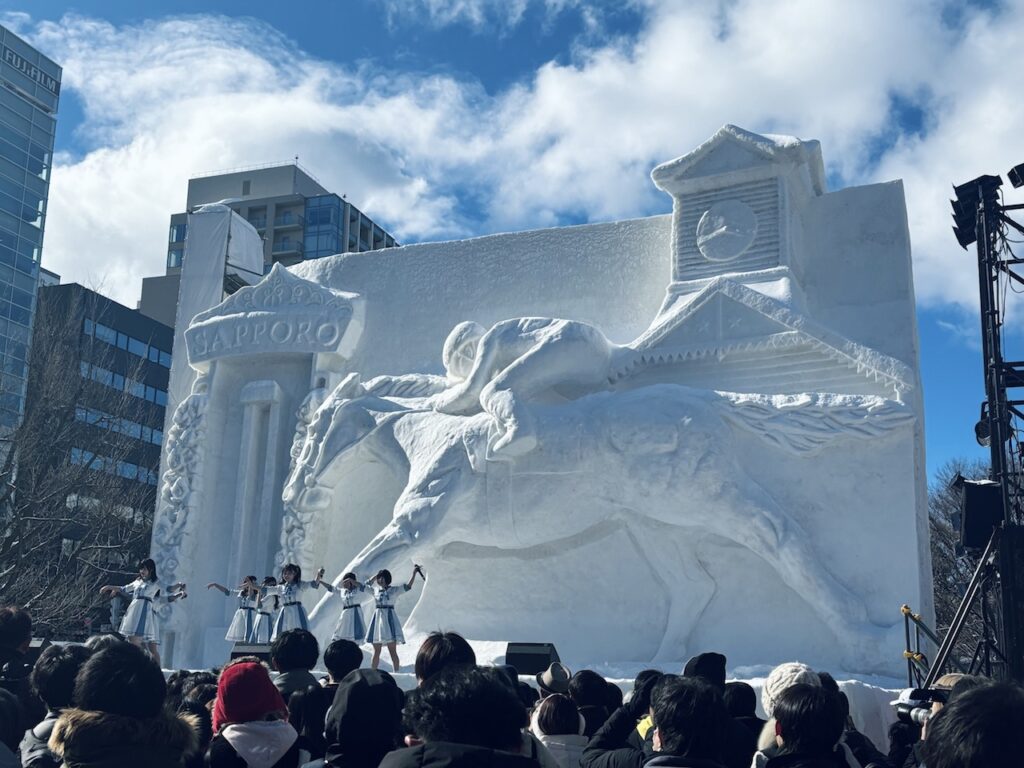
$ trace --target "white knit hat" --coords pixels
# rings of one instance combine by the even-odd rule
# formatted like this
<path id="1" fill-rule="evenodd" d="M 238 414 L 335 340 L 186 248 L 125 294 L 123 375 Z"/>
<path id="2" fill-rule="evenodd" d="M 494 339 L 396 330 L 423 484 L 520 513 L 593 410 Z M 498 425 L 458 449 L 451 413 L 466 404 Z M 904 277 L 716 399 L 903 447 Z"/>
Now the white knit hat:
<path id="1" fill-rule="evenodd" d="M 820 688 L 821 682 L 817 674 L 807 665 L 800 662 L 788 662 L 779 665 L 772 670 L 765 682 L 762 689 L 762 704 L 767 716 L 772 718 L 775 705 L 780 695 L 791 686 L 802 683 Z"/>

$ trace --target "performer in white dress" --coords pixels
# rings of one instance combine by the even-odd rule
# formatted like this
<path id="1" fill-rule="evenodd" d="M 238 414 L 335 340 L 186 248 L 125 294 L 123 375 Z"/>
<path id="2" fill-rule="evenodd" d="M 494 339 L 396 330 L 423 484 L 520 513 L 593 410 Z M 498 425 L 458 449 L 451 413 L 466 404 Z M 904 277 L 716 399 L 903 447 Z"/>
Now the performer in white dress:
<path id="1" fill-rule="evenodd" d="M 417 574 L 426 580 L 421 566 L 415 565 L 412 575 L 407 583 L 396 587 L 391 587 L 392 579 L 391 572 L 385 569 L 380 571 L 371 579 L 366 582 L 367 586 L 373 585 L 375 609 L 368 628 L 365 641 L 373 646 L 372 668 L 377 670 L 382 647 L 387 646 L 395 672 L 399 671 L 399 661 L 396 645 L 405 643 L 402 625 L 393 605 L 399 594 L 407 592 L 412 588 Z"/>
<path id="2" fill-rule="evenodd" d="M 268 594 L 273 594 L 275 589 L 281 600 L 281 609 L 275 620 L 271 640 L 275 640 L 281 633 L 293 629 L 301 629 L 308 630 L 308 618 L 304 607 L 301 602 L 301 590 L 310 587 L 316 589 L 321 585 L 324 569 L 320 568 L 314 580 L 306 582 L 301 581 L 301 568 L 292 562 L 284 566 L 282 570 L 282 581 L 274 588 L 268 588 Z"/>
<path id="3" fill-rule="evenodd" d="M 366 627 L 360 602 L 361 595 L 367 591 L 367 586 L 359 582 L 355 573 L 349 572 L 344 574 L 342 578 L 340 595 L 342 602 L 342 609 L 331 640 L 345 639 L 361 644 L 366 638 Z M 324 588 L 333 593 L 335 589 L 329 582 L 324 582 Z"/>
<path id="4" fill-rule="evenodd" d="M 249 642 L 256 644 L 270 644 L 274 625 L 280 606 L 280 597 L 276 578 L 272 576 L 266 576 L 263 581 L 257 597 L 257 616 Z"/>
<path id="5" fill-rule="evenodd" d="M 254 630 L 256 615 L 256 609 L 260 592 L 255 575 L 250 575 L 245 577 L 241 585 L 235 592 L 218 583 L 208 583 L 207 589 L 216 588 L 228 596 L 234 594 L 238 597 L 239 605 L 235 612 L 227 632 L 225 639 L 231 642 L 249 642 Z"/>
<path id="6" fill-rule="evenodd" d="M 132 599 L 120 624 L 120 632 L 131 642 L 140 647 L 144 645 L 157 663 L 161 661 L 158 649 L 159 639 L 159 621 L 153 607 L 155 601 L 163 599 L 170 603 L 187 597 L 185 583 L 177 583 L 168 587 L 166 597 L 161 598 L 162 590 L 157 580 L 157 571 L 155 563 L 152 559 L 148 558 L 139 563 L 139 578 L 124 586 L 106 585 L 101 588 L 100 594 L 112 596 L 119 595 Z"/>

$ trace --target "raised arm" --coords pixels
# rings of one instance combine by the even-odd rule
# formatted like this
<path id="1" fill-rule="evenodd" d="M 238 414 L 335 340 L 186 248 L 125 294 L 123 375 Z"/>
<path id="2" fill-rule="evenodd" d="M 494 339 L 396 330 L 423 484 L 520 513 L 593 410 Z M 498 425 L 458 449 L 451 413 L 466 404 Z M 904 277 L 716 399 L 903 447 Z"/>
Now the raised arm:
<path id="1" fill-rule="evenodd" d="M 322 566 L 317 572 L 314 580 L 309 583 L 314 588 L 319 588 L 322 584 L 328 592 L 334 592 L 334 588 L 332 584 L 323 581 L 323 577 L 325 570 Z"/>
<path id="2" fill-rule="evenodd" d="M 425 576 L 420 565 L 415 565 L 411 576 L 409 580 L 404 587 L 405 591 L 409 591 L 412 587 L 415 581 L 417 575 L 419 575 L 425 579 Z"/>
<path id="3" fill-rule="evenodd" d="M 221 584 L 212 582 L 212 583 L 207 584 L 207 589 L 215 588 L 222 592 L 226 596 L 230 595 L 230 590 Z"/>

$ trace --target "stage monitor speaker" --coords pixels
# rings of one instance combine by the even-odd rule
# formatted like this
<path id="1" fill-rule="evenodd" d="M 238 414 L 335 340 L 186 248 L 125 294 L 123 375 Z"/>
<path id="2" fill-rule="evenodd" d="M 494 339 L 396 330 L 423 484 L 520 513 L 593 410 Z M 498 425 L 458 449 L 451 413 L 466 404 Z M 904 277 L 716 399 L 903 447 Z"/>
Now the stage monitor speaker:
<path id="1" fill-rule="evenodd" d="M 509 642 L 506 648 L 505 663 L 514 667 L 520 675 L 535 675 L 546 670 L 551 663 L 561 661 L 554 644 L 550 643 L 535 643 Z"/>
<path id="2" fill-rule="evenodd" d="M 1001 488 L 997 482 L 987 480 L 964 481 L 961 493 L 961 518 L 960 535 L 961 545 L 967 549 L 984 549 L 990 539 L 993 529 L 1003 521 L 1003 509 Z"/>
<path id="3" fill-rule="evenodd" d="M 251 656 L 256 657 L 266 664 L 270 665 L 270 646 L 265 644 L 255 644 L 249 643 L 237 642 L 233 645 L 229 659 L 233 660 L 240 657 Z"/>
<path id="4" fill-rule="evenodd" d="M 52 644 L 49 639 L 33 637 L 30 642 L 29 647 L 25 655 L 25 663 L 33 666 L 38 659 L 42 652 Z"/>

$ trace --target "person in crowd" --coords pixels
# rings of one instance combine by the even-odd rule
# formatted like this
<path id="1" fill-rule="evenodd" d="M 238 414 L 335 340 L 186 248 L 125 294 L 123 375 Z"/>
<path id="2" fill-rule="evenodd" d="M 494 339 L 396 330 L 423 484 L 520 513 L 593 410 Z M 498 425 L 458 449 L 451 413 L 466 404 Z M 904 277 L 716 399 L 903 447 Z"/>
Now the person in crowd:
<path id="1" fill-rule="evenodd" d="M 217 695 L 217 684 L 201 683 L 188 689 L 183 698 L 179 709 L 187 704 L 195 703 L 212 711 L 212 707 Z"/>
<path id="2" fill-rule="evenodd" d="M 263 580 L 257 600 L 257 613 L 252 635 L 249 641 L 255 644 L 270 644 L 274 626 L 280 609 L 280 595 L 277 580 L 274 576 L 266 576 Z"/>
<path id="3" fill-rule="evenodd" d="M 46 707 L 32 689 L 29 678 L 32 668 L 28 655 L 32 637 L 32 617 L 24 608 L 13 606 L 0 607 L 0 684 L 17 698 L 21 720 L 17 727 L 23 732 L 36 726 L 45 717 Z"/>
<path id="4" fill-rule="evenodd" d="M 99 593 L 113 597 L 118 595 L 132 599 L 120 625 L 120 632 L 133 644 L 146 647 L 159 667 L 161 661 L 158 648 L 160 635 L 157 615 L 152 606 L 153 602 L 160 599 L 163 591 L 158 581 L 157 568 L 152 558 L 146 558 L 140 562 L 138 568 L 139 576 L 129 584 L 122 586 L 108 585 L 102 586 Z M 168 587 L 164 598 L 168 604 L 187 597 L 186 584 L 179 582 Z"/>
<path id="5" fill-rule="evenodd" d="M 329 699 L 327 691 L 321 685 L 310 685 L 306 689 L 292 693 L 287 701 L 289 715 L 288 721 L 297 732 L 300 751 L 299 762 L 303 764 L 324 757 L 327 745 L 324 733 L 325 717 L 333 699 Z"/>
<path id="6" fill-rule="evenodd" d="M 917 768 L 925 766 L 925 743 L 931 720 L 948 704 L 967 691 L 984 683 L 986 679 L 976 676 L 972 676 L 961 673 L 948 673 L 939 677 L 934 684 L 934 688 L 945 693 L 945 701 L 937 700 L 932 702 L 929 721 L 917 729 L 918 739 L 907 747 L 904 753 L 902 762 L 890 762 L 895 766 L 905 768 Z M 891 740 L 895 727 L 889 731 Z M 893 751 L 892 743 L 890 744 L 890 755 Z"/>
<path id="7" fill-rule="evenodd" d="M 582 752 L 588 741 L 584 734 L 585 720 L 571 699 L 564 694 L 553 694 L 544 698 L 534 710 L 530 721 L 530 730 L 557 760 L 560 768 L 579 768 Z"/>
<path id="8" fill-rule="evenodd" d="M 197 672 L 186 670 L 176 670 L 167 677 L 167 685 L 166 706 L 172 711 L 176 711 L 188 693 L 197 685 L 208 684 L 217 685 L 217 675 L 211 672 L 203 671 Z"/>
<path id="9" fill-rule="evenodd" d="M 380 571 L 366 584 L 373 585 L 375 608 L 366 635 L 365 642 L 372 645 L 373 649 L 371 668 L 378 669 L 382 647 L 387 647 L 395 673 L 399 671 L 400 664 L 396 645 L 405 643 L 402 625 L 394 606 L 399 593 L 410 591 L 417 575 L 426 578 L 420 565 L 415 565 L 411 576 L 408 582 L 397 587 L 392 587 L 392 574 L 386 568 Z"/>
<path id="10" fill-rule="evenodd" d="M 325 759 L 307 763 L 303 768 L 376 768 L 386 754 L 401 746 L 401 721 L 404 696 L 392 676 L 381 670 L 359 669 L 351 672 L 340 681 L 325 727 L 325 736 L 328 744 Z"/>
<path id="11" fill-rule="evenodd" d="M 280 693 L 271 680 L 267 670 L 260 662 L 244 657 L 226 665 L 220 675 L 212 725 L 214 734 L 207 752 L 207 767 L 212 768 L 296 768 L 299 764 L 298 734 L 287 721 L 287 706 Z"/>
<path id="12" fill-rule="evenodd" d="M 468 642 L 458 633 L 447 631 L 436 631 L 427 636 L 419 648 L 414 665 L 414 671 L 418 686 L 422 685 L 429 679 L 443 670 L 456 666 L 472 667 L 476 665 L 476 656 Z"/>
<path id="13" fill-rule="evenodd" d="M 527 711 L 532 712 L 540 700 L 540 694 L 538 690 L 527 682 L 520 680 L 516 680 L 516 691 L 520 699 Z"/>
<path id="14" fill-rule="evenodd" d="M 615 712 L 586 746 L 581 761 L 582 768 L 640 768 L 644 766 L 690 766 L 694 768 L 721 768 L 720 757 L 729 719 L 719 691 L 699 678 L 665 676 L 661 678 L 648 678 L 641 689 L 635 692 L 628 703 Z M 638 719 L 649 710 L 653 720 L 652 737 L 653 754 L 637 749 L 628 743 L 628 738 Z"/>
<path id="15" fill-rule="evenodd" d="M 212 721 L 212 710 L 216 699 L 217 685 L 202 684 L 191 689 L 177 709 L 178 714 L 188 718 L 196 734 L 198 747 L 195 752 L 185 758 L 184 768 L 205 768 L 206 754 L 213 736 Z M 212 688 L 212 694 L 207 690 Z"/>
<path id="16" fill-rule="evenodd" d="M 757 749 L 757 737 L 752 735 L 747 727 L 729 717 L 726 723 L 727 732 L 723 743 L 722 762 L 729 768 L 748 768 Z M 700 679 L 712 686 L 724 697 L 726 682 L 726 672 L 727 660 L 724 655 L 714 652 L 700 653 L 688 660 L 683 671 L 683 677 Z"/>
<path id="17" fill-rule="evenodd" d="M 363 651 L 356 643 L 350 640 L 341 639 L 332 641 L 323 654 L 324 665 L 328 673 L 328 677 L 322 684 L 329 702 L 333 702 L 340 681 L 361 666 L 363 661 Z"/>
<path id="18" fill-rule="evenodd" d="M 256 612 L 260 591 L 255 575 L 246 575 L 239 587 L 233 591 L 218 583 L 212 582 L 207 585 L 207 590 L 215 588 L 226 596 L 235 595 L 239 602 L 225 637 L 228 642 L 252 642 L 255 626 Z"/>
<path id="19" fill-rule="evenodd" d="M 610 716 L 603 726 L 589 741 L 581 757 L 581 765 L 585 768 L 639 768 L 649 759 L 653 757 L 653 733 L 651 733 L 650 748 L 645 750 L 645 738 L 640 738 L 636 729 L 640 721 L 651 716 L 651 702 L 656 690 L 667 676 L 659 675 L 646 675 L 641 685 L 635 686 L 628 700 Z"/>
<path id="20" fill-rule="evenodd" d="M 1017 683 L 999 682 L 987 682 L 979 685 L 967 686 L 947 703 L 945 707 L 928 721 L 926 739 L 924 743 L 924 760 L 928 768 L 975 768 L 1020 765 L 1024 752 L 1024 690 Z"/>
<path id="21" fill-rule="evenodd" d="M 815 686 L 805 683 L 798 683 L 788 687 L 777 696 L 773 708 L 773 718 L 775 722 L 777 753 L 767 761 L 766 768 L 844 768 L 847 764 L 846 756 L 838 745 L 844 730 L 845 716 L 837 694 L 819 685 Z"/>
<path id="22" fill-rule="evenodd" d="M 837 681 L 827 672 L 819 672 L 818 674 L 822 687 L 836 696 L 843 712 L 844 724 L 844 731 L 840 741 L 852 754 L 858 766 L 866 766 L 873 764 L 885 766 L 888 762 L 888 758 L 878 750 L 868 737 L 858 731 L 850 714 L 849 701 L 845 693 L 841 691 Z"/>
<path id="23" fill-rule="evenodd" d="M 85 641 L 84 645 L 92 652 L 97 652 L 122 642 L 126 642 L 125 638 L 117 631 L 98 634 L 91 636 Z"/>
<path id="24" fill-rule="evenodd" d="M 367 590 L 367 586 L 359 582 L 354 572 L 346 572 L 342 578 L 340 595 L 342 603 L 341 611 L 332 636 L 332 641 L 342 639 L 360 643 L 364 641 L 367 632 L 362 610 L 361 599 Z M 334 592 L 335 588 L 330 584 L 325 582 L 324 586 L 329 592 Z"/>
<path id="25" fill-rule="evenodd" d="M 12 693 L 0 687 L 0 768 L 20 768 L 21 764 L 18 753 L 18 743 L 24 730 L 20 726 L 23 719 L 18 698 Z"/>
<path id="26" fill-rule="evenodd" d="M 58 768 L 61 761 L 49 748 L 48 743 L 58 719 L 63 710 L 71 706 L 76 676 L 92 652 L 84 646 L 50 646 L 43 651 L 33 668 L 30 677 L 32 689 L 48 709 L 45 718 L 38 724 L 26 730 L 20 744 L 21 761 L 23 768 Z"/>
<path id="27" fill-rule="evenodd" d="M 271 667 L 277 673 L 274 683 L 285 699 L 297 691 L 303 691 L 312 686 L 318 686 L 318 680 L 309 672 L 317 663 L 319 656 L 319 646 L 315 636 L 306 629 L 291 629 L 279 635 L 270 646 Z"/>
<path id="28" fill-rule="evenodd" d="M 572 677 L 570 670 L 558 661 L 551 663 L 546 670 L 541 672 L 536 675 L 536 681 L 542 696 L 546 696 L 555 693 L 568 694 L 569 682 Z"/>
<path id="29" fill-rule="evenodd" d="M 215 690 L 218 680 L 218 674 L 210 671 L 198 671 L 190 673 L 181 686 L 181 701 L 190 698 L 195 690 L 205 685 L 208 689 L 211 685 Z"/>
<path id="30" fill-rule="evenodd" d="M 800 662 L 786 662 L 775 667 L 766 679 L 761 692 L 762 706 L 768 719 L 758 739 L 753 768 L 761 768 L 777 751 L 777 746 L 773 713 L 775 704 L 781 694 L 790 686 L 799 683 L 820 687 L 821 681 L 817 673 L 807 665 Z"/>
<path id="31" fill-rule="evenodd" d="M 181 768 L 187 756 L 197 751 L 198 744 L 194 724 L 188 716 L 171 713 L 165 709 L 166 684 L 159 665 L 135 644 L 122 643 L 92 654 L 83 664 L 76 677 L 72 699 L 75 706 L 63 710 L 54 727 L 49 743 L 50 749 L 62 760 L 65 768 L 123 768 L 127 766 L 145 766 L 149 768 Z"/>
<path id="32" fill-rule="evenodd" d="M 32 637 L 32 617 L 24 608 L 13 606 L 5 606 L 0 609 L 0 671 L 6 679 L 19 679 L 28 677 L 32 667 L 26 662 L 26 656 Z"/>
<path id="33" fill-rule="evenodd" d="M 621 688 L 616 684 L 607 680 L 607 697 L 605 703 L 605 707 L 609 714 L 623 705 L 624 699 L 624 694 Z"/>
<path id="34" fill-rule="evenodd" d="M 267 595 L 279 595 L 281 604 L 280 609 L 274 621 L 271 641 L 276 640 L 282 633 L 295 629 L 308 630 L 308 619 L 305 608 L 301 602 L 301 591 L 308 588 L 318 589 L 323 583 L 324 568 L 320 568 L 312 581 L 305 582 L 301 579 L 302 574 L 301 567 L 293 563 L 288 563 L 283 567 L 281 581 L 278 585 L 265 587 Z"/>
<path id="35" fill-rule="evenodd" d="M 525 709 L 499 672 L 493 669 L 457 665 L 432 676 L 421 686 L 408 694 L 403 715 L 407 748 L 388 753 L 380 763 L 380 768 L 419 768 L 423 766 L 442 766 L 454 768 L 536 768 L 539 764 L 534 758 L 518 754 L 523 744 L 522 729 L 528 724 Z"/>
<path id="36" fill-rule="evenodd" d="M 748 729 L 756 740 L 759 736 L 766 721 L 756 715 L 756 693 L 753 687 L 744 682 L 730 682 L 725 685 L 723 699 L 729 714 L 733 719 Z"/>
<path id="37" fill-rule="evenodd" d="M 648 709 L 639 719 L 635 728 L 628 737 L 628 742 L 635 750 L 653 752 L 653 735 L 650 731 L 653 727 L 653 722 Z M 647 669 L 640 672 L 635 679 L 633 688 L 625 699 L 624 703 L 629 704 L 637 694 L 646 686 L 655 685 L 665 676 L 660 670 Z M 651 695 L 648 691 L 648 701 Z M 652 740 L 647 740 L 650 735 Z"/>
<path id="38" fill-rule="evenodd" d="M 567 694 L 574 703 L 585 720 L 585 735 L 589 738 L 593 736 L 609 717 L 609 713 L 605 705 L 607 701 L 607 681 L 593 670 L 580 670 L 572 676 L 568 684 Z"/>

